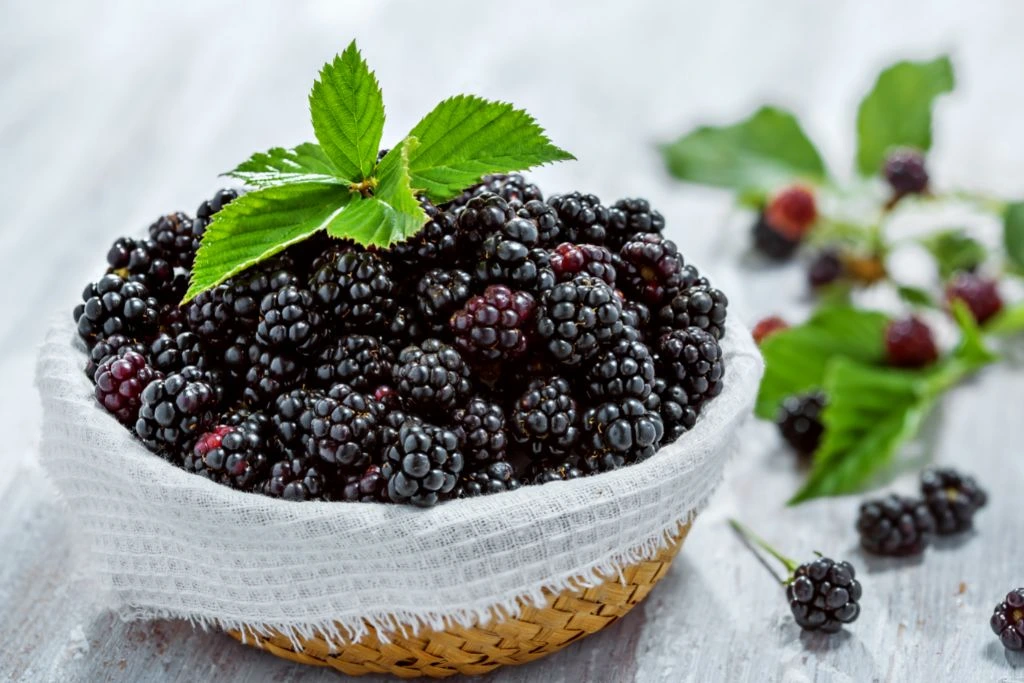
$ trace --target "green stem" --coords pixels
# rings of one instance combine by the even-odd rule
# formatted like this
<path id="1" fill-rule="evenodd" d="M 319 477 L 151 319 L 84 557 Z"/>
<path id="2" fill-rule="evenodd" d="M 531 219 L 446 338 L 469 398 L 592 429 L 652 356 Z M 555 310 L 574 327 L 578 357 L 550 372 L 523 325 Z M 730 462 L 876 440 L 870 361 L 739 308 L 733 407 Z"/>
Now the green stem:
<path id="1" fill-rule="evenodd" d="M 791 577 L 799 565 L 799 564 L 793 560 L 783 555 L 773 547 L 747 527 L 742 524 L 736 519 L 729 519 L 728 522 L 739 535 L 747 541 L 751 541 L 783 564 Z M 785 584 L 789 582 L 788 578 L 781 583 Z"/>

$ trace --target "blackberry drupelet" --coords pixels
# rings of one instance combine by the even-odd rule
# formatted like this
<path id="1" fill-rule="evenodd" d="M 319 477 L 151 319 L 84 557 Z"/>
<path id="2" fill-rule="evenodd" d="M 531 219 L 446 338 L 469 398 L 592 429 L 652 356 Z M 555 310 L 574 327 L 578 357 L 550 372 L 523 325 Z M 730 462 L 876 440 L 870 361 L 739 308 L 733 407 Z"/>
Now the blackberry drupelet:
<path id="1" fill-rule="evenodd" d="M 175 451 L 212 426 L 217 400 L 216 390 L 206 381 L 206 375 L 198 368 L 188 366 L 176 373 L 168 374 L 165 378 L 151 381 L 142 392 L 142 401 L 135 427 L 136 434 L 152 449 L 168 449 Z"/>
<path id="2" fill-rule="evenodd" d="M 97 341 L 115 335 L 120 335 L 141 341 L 147 340 L 156 335 L 158 320 L 158 301 L 152 297 L 144 284 L 125 280 L 117 275 L 110 274 L 103 276 L 98 282 L 88 285 L 82 295 L 83 302 L 74 309 L 74 319 L 77 324 L 79 336 L 91 346 Z"/>
<path id="3" fill-rule="evenodd" d="M 341 337 L 336 341 L 321 350 L 313 365 L 312 378 L 321 386 L 328 388 L 336 384 L 346 384 L 359 391 L 372 391 L 381 385 L 391 381 L 395 356 L 391 349 L 377 337 L 359 334 L 350 334 Z"/>
<path id="4" fill-rule="evenodd" d="M 370 465 L 364 472 L 344 476 L 337 499 L 348 502 L 371 502 L 382 503 L 390 502 L 387 495 L 387 481 L 378 465 Z"/>
<path id="5" fill-rule="evenodd" d="M 922 472 L 920 481 L 922 494 L 936 521 L 936 530 L 941 536 L 966 531 L 972 527 L 974 514 L 987 503 L 987 494 L 972 477 L 960 473 L 950 468 L 933 468 Z"/>
<path id="6" fill-rule="evenodd" d="M 664 424 L 659 414 L 647 410 L 643 402 L 634 398 L 625 398 L 615 401 L 610 401 L 589 409 L 583 416 L 583 446 L 588 471 L 606 471 L 645 460 L 654 454 L 661 444 L 664 434 Z"/>
<path id="7" fill-rule="evenodd" d="M 455 347 L 469 356 L 486 361 L 513 360 L 526 354 L 532 334 L 532 327 L 537 306 L 534 297 L 527 292 L 515 291 L 504 285 L 489 285 L 482 294 L 474 296 L 465 302 L 465 307 L 451 315 L 450 323 Z"/>
<path id="8" fill-rule="evenodd" d="M 667 382 L 680 384 L 689 396 L 689 404 L 695 407 L 716 396 L 721 392 L 723 386 L 724 364 L 721 347 L 716 339 L 709 333 L 699 328 L 691 327 L 685 329 L 675 330 L 661 336 L 657 348 L 657 361 L 660 368 L 660 374 Z"/>
<path id="9" fill-rule="evenodd" d="M 1003 602 L 997 605 L 990 620 L 990 625 L 994 633 L 1000 637 L 1000 641 L 1007 650 L 1016 651 L 1024 651 L 1024 586 L 1008 593 Z"/>
<path id="10" fill-rule="evenodd" d="M 808 456 L 815 452 L 820 444 L 824 429 L 821 419 L 821 414 L 826 404 L 826 396 L 820 392 L 813 392 L 806 394 L 791 396 L 784 400 L 776 418 L 776 423 L 783 438 L 798 455 Z"/>
<path id="11" fill-rule="evenodd" d="M 273 463 L 280 458 L 280 445 L 273 439 L 270 421 L 262 413 L 240 413 L 229 417 L 225 424 L 219 425 L 199 438 L 193 449 L 193 458 L 186 464 L 186 468 L 219 483 L 244 491 L 252 490 L 265 479 Z"/>
<path id="12" fill-rule="evenodd" d="M 659 312 L 659 319 L 665 331 L 696 327 L 708 332 L 716 339 L 720 339 L 724 336 L 727 313 L 728 299 L 721 291 L 704 282 L 679 291 Z"/>
<path id="13" fill-rule="evenodd" d="M 421 507 L 430 507 L 451 496 L 463 468 L 463 455 L 459 449 L 459 441 L 455 432 L 438 426 L 407 420 L 399 429 L 394 443 L 387 448 L 381 471 L 388 483 L 387 490 L 389 499 L 398 503 L 409 503 Z"/>
<path id="14" fill-rule="evenodd" d="M 862 547 L 867 551 L 876 555 L 905 556 L 921 554 L 930 542 L 936 526 L 935 520 L 925 502 L 919 499 L 913 499 L 893 494 L 880 499 L 867 501 L 861 504 L 856 526 Z"/>
<path id="15" fill-rule="evenodd" d="M 453 414 L 453 427 L 460 439 L 467 466 L 479 467 L 505 459 L 508 442 L 505 413 L 500 405 L 479 397 L 472 397 L 468 403 Z"/>
<path id="16" fill-rule="evenodd" d="M 187 269 L 192 267 L 198 244 L 194 231 L 192 219 L 180 211 L 160 217 L 148 227 L 149 237 L 162 251 L 171 265 Z"/>
<path id="17" fill-rule="evenodd" d="M 545 341 L 547 349 L 554 358 L 565 365 L 574 366 L 592 357 L 599 351 L 600 345 L 616 339 L 623 331 L 622 301 L 604 281 L 587 275 L 580 275 L 568 282 L 560 283 L 542 295 L 537 318 L 537 332 Z"/>
<path id="18" fill-rule="evenodd" d="M 577 274 L 587 274 L 603 280 L 611 286 L 615 285 L 617 273 L 615 267 L 615 259 L 611 251 L 603 246 L 587 244 L 575 244 L 566 242 L 558 245 L 553 251 L 550 258 L 550 266 L 558 283 L 573 279 Z"/>
<path id="19" fill-rule="evenodd" d="M 371 328 L 388 322 L 394 309 L 392 267 L 379 253 L 359 250 L 353 247 L 341 246 L 324 253 L 314 264 L 314 272 L 310 279 L 310 288 L 325 308 L 326 324 L 330 326 L 344 325 Z"/>
<path id="20" fill-rule="evenodd" d="M 545 379 L 538 378 L 531 380 L 525 391 L 513 405 L 509 417 L 511 432 L 516 441 L 527 446 L 531 458 L 540 459 L 570 451 L 580 439 L 580 413 L 577 402 L 572 395 L 569 380 L 556 376 Z"/>
<path id="21" fill-rule="evenodd" d="M 568 459 L 561 462 L 550 464 L 537 464 L 530 472 L 530 481 L 535 485 L 540 485 L 556 481 L 566 481 L 582 477 L 584 473 L 577 465 L 574 459 Z"/>
<path id="22" fill-rule="evenodd" d="M 123 350 L 130 350 L 143 355 L 148 351 L 146 345 L 120 334 L 116 334 L 97 341 L 89 352 L 89 359 L 85 367 L 85 374 L 94 381 L 95 374 L 100 364 L 109 357 L 116 356 Z"/>
<path id="23" fill-rule="evenodd" d="M 587 392 L 590 398 L 599 401 L 629 397 L 644 400 L 652 393 L 656 372 L 654 360 L 647 346 L 641 342 L 623 339 L 599 353 L 585 371 Z"/>
<path id="24" fill-rule="evenodd" d="M 257 326 L 255 338 L 265 349 L 284 349 L 303 354 L 307 354 L 315 350 L 320 341 L 323 325 L 322 319 L 316 307 L 314 297 L 310 291 L 288 284 L 264 296 L 260 304 L 260 320 Z"/>
<path id="25" fill-rule="evenodd" d="M 920 368 L 934 363 L 938 358 L 938 351 L 930 327 L 915 316 L 911 316 L 906 318 L 892 321 L 888 325 L 885 332 L 885 340 L 888 362 L 891 366 L 906 368 Z"/>
<path id="26" fill-rule="evenodd" d="M 960 300 L 966 305 L 974 318 L 979 324 L 983 324 L 1002 310 L 1003 302 L 998 290 L 996 281 L 986 278 L 974 273 L 960 272 L 946 285 L 946 300 L 951 306 L 953 301 Z"/>
<path id="27" fill-rule="evenodd" d="M 187 366 L 194 366 L 205 371 L 210 365 L 200 338 L 192 332 L 183 332 L 174 336 L 166 334 L 160 334 L 150 345 L 148 351 L 153 367 L 157 370 L 164 373 L 176 372 Z"/>
<path id="28" fill-rule="evenodd" d="M 700 403 L 694 404 L 684 387 L 677 383 L 671 383 L 662 378 L 657 378 L 654 384 L 654 391 L 651 396 L 658 396 L 657 409 L 662 419 L 665 433 L 662 442 L 664 446 L 674 442 L 685 432 L 694 427 L 701 407 Z"/>
<path id="29" fill-rule="evenodd" d="M 503 492 L 517 489 L 522 485 L 515 477 L 514 469 L 508 462 L 493 462 L 485 467 L 471 472 L 464 471 L 453 496 L 459 498 L 473 497 Z"/>
<path id="30" fill-rule="evenodd" d="M 280 353 L 268 350 L 261 352 L 254 358 L 243 379 L 242 400 L 245 404 L 253 408 L 258 408 L 267 405 L 280 394 L 302 384 L 307 376 L 307 366 L 297 357 L 284 352 Z"/>
<path id="31" fill-rule="evenodd" d="M 143 391 L 150 382 L 162 378 L 162 374 L 154 370 L 143 355 L 126 348 L 123 352 L 107 357 L 99 366 L 94 376 L 95 386 L 95 397 L 105 409 L 113 415 L 123 424 L 132 425 L 137 420 Z"/>
<path id="32" fill-rule="evenodd" d="M 399 355 L 392 372 L 394 384 L 403 399 L 426 413 L 446 414 L 469 398 L 472 388 L 470 381 L 470 369 L 457 350 L 437 339 L 427 339 L 420 343 L 408 346 Z"/>
<path id="33" fill-rule="evenodd" d="M 638 198 L 626 198 L 616 202 L 612 208 L 622 213 L 624 220 L 612 222 L 616 229 L 609 231 L 608 240 L 609 246 L 615 249 L 619 249 L 635 235 L 645 233 L 660 233 L 664 231 L 665 220 L 660 212 L 653 210 L 646 199 Z"/>
<path id="34" fill-rule="evenodd" d="M 450 265 L 455 263 L 458 257 L 458 244 L 456 232 L 456 218 L 454 214 L 436 206 L 425 197 L 421 196 L 418 199 L 421 207 L 428 216 L 428 220 L 414 236 L 390 247 L 390 251 L 396 261 L 411 266 L 421 267 L 425 265 Z"/>
<path id="35" fill-rule="evenodd" d="M 515 213 L 506 200 L 499 196 L 489 192 L 484 192 L 466 202 L 465 208 L 458 214 L 456 229 L 459 246 L 464 258 L 471 258 L 476 255 L 482 242 L 489 236 L 498 233 L 507 222 L 515 218 Z"/>
<path id="36" fill-rule="evenodd" d="M 820 557 L 813 561 L 799 566 L 787 586 L 787 594 L 791 610 L 798 625 L 805 630 L 836 634 L 846 624 L 853 622 L 859 616 L 860 608 L 858 602 L 862 594 L 861 584 L 855 579 L 855 569 L 847 561 L 835 562 L 828 558 Z"/>
<path id="37" fill-rule="evenodd" d="M 888 155 L 884 164 L 883 173 L 887 181 L 897 197 L 909 194 L 919 194 L 927 191 L 929 180 L 923 155 L 918 150 L 908 149 L 898 149 Z"/>
<path id="38" fill-rule="evenodd" d="M 300 420 L 304 429 L 308 429 L 310 437 L 307 443 L 307 454 L 344 471 L 362 470 L 380 455 L 382 407 L 377 402 L 363 394 L 347 388 L 343 390 L 332 390 L 330 395 L 312 400 Z"/>
<path id="39" fill-rule="evenodd" d="M 323 472 L 323 465 L 314 458 L 297 456 L 288 457 L 273 463 L 267 477 L 260 485 L 259 490 L 265 495 L 292 501 L 325 500 L 331 482 Z"/>
<path id="40" fill-rule="evenodd" d="M 621 267 L 618 274 L 618 283 L 627 293 L 650 306 L 659 308 L 669 302 L 683 284 L 683 273 L 684 261 L 674 242 L 657 233 L 646 233 L 637 235 L 623 245 L 620 251 Z"/>
<path id="41" fill-rule="evenodd" d="M 416 300 L 421 319 L 432 333 L 437 334 L 447 330 L 450 317 L 471 297 L 472 278 L 468 273 L 457 269 L 447 270 L 433 268 L 422 275 L 416 285 Z"/>
<path id="42" fill-rule="evenodd" d="M 609 218 L 609 209 L 601 204 L 599 198 L 594 195 L 573 192 L 566 194 L 550 196 L 547 203 L 556 211 L 561 225 L 560 232 L 562 241 L 604 245 L 607 239 Z"/>
<path id="43" fill-rule="evenodd" d="M 557 214 L 553 208 L 539 199 L 535 199 L 526 202 L 521 206 L 513 205 L 517 217 L 531 221 L 536 228 L 539 246 L 547 248 L 555 246 L 560 238 L 561 228 Z"/>

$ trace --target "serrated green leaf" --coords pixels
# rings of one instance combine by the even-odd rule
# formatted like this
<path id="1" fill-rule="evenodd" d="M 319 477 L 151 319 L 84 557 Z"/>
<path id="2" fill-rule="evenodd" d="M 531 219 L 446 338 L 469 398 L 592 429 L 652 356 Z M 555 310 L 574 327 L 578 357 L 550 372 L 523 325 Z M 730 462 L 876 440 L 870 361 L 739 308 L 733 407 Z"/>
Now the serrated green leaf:
<path id="1" fill-rule="evenodd" d="M 236 274 L 325 228 L 347 206 L 352 194 L 347 188 L 333 184 L 308 183 L 267 187 L 243 195 L 216 213 L 204 235 L 192 269 L 190 288 L 183 301 L 188 301 L 201 292 L 216 286 Z"/>
<path id="2" fill-rule="evenodd" d="M 884 334 L 889 318 L 881 313 L 861 310 L 844 306 L 822 308 L 804 324 L 773 334 L 761 342 L 761 349 L 766 367 L 760 387 L 756 408 L 757 416 L 773 420 L 784 398 L 823 387 L 829 362 L 837 358 L 848 358 L 866 364 L 881 363 L 885 357 Z"/>
<path id="3" fill-rule="evenodd" d="M 339 177 L 353 183 L 369 178 L 375 166 L 385 119 L 384 106 L 381 91 L 375 76 L 363 59 L 353 40 L 344 52 L 322 68 L 319 79 L 315 82 L 309 97 L 309 103 L 314 131 L 323 151 L 333 164 Z"/>
<path id="4" fill-rule="evenodd" d="M 247 160 L 224 175 L 235 178 L 255 187 L 312 182 L 339 184 L 345 182 L 336 177 L 336 170 L 319 145 L 312 143 L 303 143 L 291 149 L 276 147 L 264 152 L 254 154 Z"/>
<path id="5" fill-rule="evenodd" d="M 747 119 L 731 126 L 698 128 L 670 144 L 662 146 L 662 153 L 670 173 L 683 181 L 730 188 L 745 193 L 770 191 L 799 179 L 817 182 L 824 181 L 827 175 L 821 156 L 792 113 L 773 107 L 763 107 Z"/>
<path id="6" fill-rule="evenodd" d="M 377 186 L 372 197 L 358 197 L 330 226 L 328 231 L 333 237 L 352 240 L 364 246 L 386 246 L 407 239 L 420 231 L 428 219 L 411 188 L 408 164 L 410 151 L 416 148 L 417 142 L 416 138 L 406 138 L 386 155 L 377 169 Z"/>
<path id="7" fill-rule="evenodd" d="M 410 154 L 409 165 L 413 187 L 424 192 L 435 203 L 453 198 L 487 174 L 523 170 L 547 163 L 576 158 L 552 144 L 542 129 L 529 114 L 507 103 L 490 101 L 467 95 L 460 95 L 442 101 L 413 128 L 409 135 L 418 139 L 421 144 Z"/>
<path id="8" fill-rule="evenodd" d="M 931 293 L 923 289 L 909 286 L 902 285 L 897 287 L 897 295 L 904 301 L 912 305 L 933 308 L 938 307 Z"/>
<path id="9" fill-rule="evenodd" d="M 1009 261 L 1018 269 L 1024 269 L 1024 202 L 1012 202 L 1007 205 L 1004 214 L 1004 245 Z"/>
<path id="10" fill-rule="evenodd" d="M 880 172 L 886 156 L 891 149 L 898 147 L 908 147 L 927 152 L 932 145 L 932 109 L 934 101 L 939 95 L 952 91 L 954 84 L 953 67 L 947 55 L 932 60 L 921 62 L 901 61 L 882 71 L 872 89 L 860 103 L 857 118 L 857 169 L 863 175 L 873 175 Z"/>
<path id="11" fill-rule="evenodd" d="M 986 260 L 987 250 L 981 243 L 967 235 L 963 229 L 951 229 L 937 232 L 923 238 L 919 241 L 932 255 L 936 262 L 941 278 L 946 280 L 957 271 L 972 270 Z"/>

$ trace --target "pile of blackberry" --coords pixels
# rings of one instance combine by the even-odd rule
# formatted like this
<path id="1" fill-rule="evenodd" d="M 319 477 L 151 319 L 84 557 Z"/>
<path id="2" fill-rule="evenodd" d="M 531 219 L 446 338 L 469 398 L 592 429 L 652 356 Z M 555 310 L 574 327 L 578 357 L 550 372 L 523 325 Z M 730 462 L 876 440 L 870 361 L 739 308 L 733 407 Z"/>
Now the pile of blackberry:
<path id="1" fill-rule="evenodd" d="M 576 192 L 544 198 L 538 187 L 515 175 L 489 176 L 446 205 L 420 201 L 431 220 L 421 233 L 388 249 L 367 249 L 319 234 L 180 305 L 201 238 L 218 212 L 240 195 L 223 189 L 190 216 L 179 211 L 155 220 L 144 238 L 122 237 L 108 251 L 108 270 L 86 288 L 73 316 L 89 352 L 88 368 L 99 403 L 160 457 L 220 484 L 283 499 L 407 503 L 421 506 L 594 474 L 639 462 L 692 429 L 702 410 L 723 388 L 724 364 L 721 346 L 728 301 L 663 234 L 665 219 L 642 198 L 603 204 L 595 195 Z"/>

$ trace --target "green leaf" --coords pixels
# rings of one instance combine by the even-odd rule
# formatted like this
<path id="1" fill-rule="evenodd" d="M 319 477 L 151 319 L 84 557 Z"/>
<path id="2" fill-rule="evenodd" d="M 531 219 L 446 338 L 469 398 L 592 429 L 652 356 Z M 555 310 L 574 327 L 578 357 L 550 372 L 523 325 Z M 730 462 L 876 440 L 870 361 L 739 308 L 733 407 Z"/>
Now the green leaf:
<path id="1" fill-rule="evenodd" d="M 986 260 L 987 250 L 980 242 L 968 236 L 963 229 L 942 230 L 920 239 L 921 244 L 931 253 L 936 262 L 940 275 L 943 280 L 947 279 L 957 271 L 972 270 Z"/>
<path id="2" fill-rule="evenodd" d="M 1006 308 L 985 324 L 984 330 L 987 334 L 1000 335 L 1012 335 L 1024 332 L 1024 302 L 1009 308 Z"/>
<path id="3" fill-rule="evenodd" d="M 826 179 L 827 173 L 821 156 L 792 114 L 774 107 L 762 107 L 749 118 L 734 125 L 719 127 L 700 127 L 670 144 L 662 146 L 661 150 L 670 174 L 684 181 L 729 188 L 745 193 L 774 190 L 797 179 L 819 182 Z"/>
<path id="4" fill-rule="evenodd" d="M 360 197 L 332 222 L 328 231 L 333 237 L 352 240 L 364 246 L 386 246 L 407 239 L 421 230 L 428 218 L 411 188 L 409 170 L 409 155 L 419 142 L 411 137 L 404 140 L 383 158 L 377 170 L 378 184 L 372 197 Z"/>
<path id="5" fill-rule="evenodd" d="M 898 147 L 909 147 L 924 151 L 930 149 L 932 142 L 932 108 L 934 100 L 940 95 L 952 91 L 954 84 L 953 67 L 947 55 L 929 61 L 920 62 L 900 61 L 881 72 L 873 88 L 862 101 L 858 109 L 857 122 L 858 147 L 857 152 L 857 169 L 863 175 L 873 175 L 881 171 L 886 156 L 891 149 Z"/>
<path id="6" fill-rule="evenodd" d="M 376 78 L 362 58 L 353 40 L 344 52 L 322 68 L 319 79 L 315 82 L 308 98 L 314 131 L 323 151 L 333 164 L 338 177 L 353 183 L 369 178 L 375 166 L 385 118 L 382 94 Z"/>
<path id="7" fill-rule="evenodd" d="M 1018 269 L 1024 269 L 1024 202 L 1012 202 L 1007 205 L 1004 214 L 1004 244 L 1008 259 Z"/>
<path id="8" fill-rule="evenodd" d="M 192 269 L 190 288 L 183 301 L 189 301 L 202 291 L 212 288 L 238 273 L 323 229 L 344 210 L 353 194 L 347 188 L 332 184 L 307 183 L 267 187 L 241 196 L 216 213 L 204 235 Z"/>
<path id="9" fill-rule="evenodd" d="M 926 290 L 920 288 L 909 286 L 901 285 L 897 287 L 897 294 L 902 300 L 912 305 L 917 306 L 933 308 L 938 307 L 932 295 Z"/>
<path id="10" fill-rule="evenodd" d="M 442 101 L 413 128 L 409 136 L 418 138 L 420 145 L 410 154 L 409 164 L 413 188 L 424 191 L 433 202 L 441 202 L 452 198 L 487 174 L 522 170 L 547 163 L 576 158 L 552 144 L 542 129 L 529 114 L 507 103 L 488 101 L 474 96 L 460 95 Z"/>
<path id="11" fill-rule="evenodd" d="M 247 160 L 225 175 L 239 179 L 249 185 L 260 187 L 275 185 L 313 182 L 338 184 L 342 182 L 336 175 L 336 170 L 319 145 L 312 143 L 303 143 L 291 149 L 277 147 L 261 153 L 255 153 Z"/>

